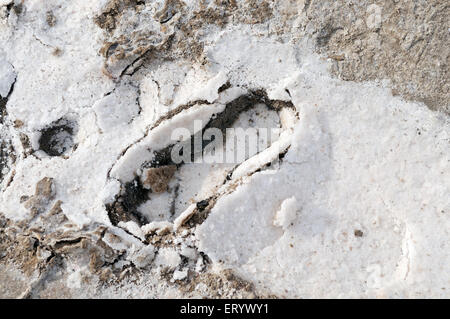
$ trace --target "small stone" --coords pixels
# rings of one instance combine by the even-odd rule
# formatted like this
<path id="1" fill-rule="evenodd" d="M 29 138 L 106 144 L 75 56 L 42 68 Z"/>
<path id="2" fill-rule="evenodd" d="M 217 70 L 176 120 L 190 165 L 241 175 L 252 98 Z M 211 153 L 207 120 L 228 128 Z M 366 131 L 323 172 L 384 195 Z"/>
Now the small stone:
<path id="1" fill-rule="evenodd" d="M 55 16 L 54 15 L 52 11 L 48 11 L 46 15 L 46 21 L 49 26 L 52 27 L 56 24 L 57 21 Z"/>
<path id="2" fill-rule="evenodd" d="M 363 232 L 360 230 L 355 230 L 354 233 L 355 236 L 358 237 L 362 237 L 363 236 Z"/>
<path id="3" fill-rule="evenodd" d="M 155 193 L 161 193 L 167 191 L 168 184 L 173 176 L 176 170 L 176 165 L 167 165 L 169 166 L 164 166 L 156 168 L 149 168 L 144 170 L 142 183 L 145 188 L 150 189 Z"/>

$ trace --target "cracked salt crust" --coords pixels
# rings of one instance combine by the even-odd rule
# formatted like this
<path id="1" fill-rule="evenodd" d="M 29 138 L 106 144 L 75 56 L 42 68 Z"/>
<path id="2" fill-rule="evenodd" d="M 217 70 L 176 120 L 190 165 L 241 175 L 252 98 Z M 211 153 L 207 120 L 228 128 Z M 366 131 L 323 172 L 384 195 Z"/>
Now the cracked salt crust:
<path id="1" fill-rule="evenodd" d="M 65 24 L 49 29 L 37 19 L 51 7 L 39 1 L 28 1 L 21 28 L 12 34 L 3 24 L 0 41 L 5 57 L 0 59 L 0 95 L 8 90 L 15 78 L 15 89 L 7 103 L 8 118 L 24 122 L 21 132 L 28 134 L 35 152 L 32 156 L 21 156 L 14 168 L 14 175 L 9 184 L 2 183 L 0 209 L 8 218 L 19 220 L 29 217 L 30 212 L 20 200 L 23 195 L 31 196 L 38 181 L 45 177 L 53 177 L 62 211 L 79 229 L 97 223 L 109 226 L 124 242 L 105 239 L 111 247 L 130 254 L 115 267 L 133 264 L 140 269 L 152 265 L 173 271 L 173 280 L 185 280 L 188 271 L 180 266 L 183 253 L 196 264 L 197 272 L 203 271 L 203 261 L 192 251 L 167 247 L 157 249 L 140 241 L 148 234 L 160 230 L 171 233 L 181 229 L 187 217 L 194 212 L 195 205 L 180 208 L 178 219 L 173 220 L 166 213 L 168 197 L 160 196 L 156 213 L 147 213 L 149 224 L 141 226 L 132 221 L 112 225 L 105 208 L 119 192 L 122 183 L 133 180 L 142 163 L 152 158 L 148 148 L 159 149 L 168 145 L 170 132 L 178 126 L 190 127 L 194 119 L 202 119 L 205 125 L 213 115 L 224 110 L 226 104 L 251 89 L 265 88 L 270 99 L 292 102 L 299 117 L 285 112 L 280 114 L 280 120 L 287 128 L 270 148 L 245 162 L 232 174 L 235 189 L 223 188 L 210 214 L 202 224 L 193 229 L 196 248 L 208 256 L 216 267 L 230 268 L 261 290 L 282 297 L 447 297 L 450 286 L 449 211 L 450 207 L 449 126 L 448 118 L 421 105 L 392 96 L 388 89 L 376 83 L 357 84 L 334 79 L 329 75 L 326 62 L 312 53 L 307 43 L 291 44 L 256 35 L 250 29 L 239 31 L 230 27 L 207 36 L 206 57 L 208 64 L 202 68 L 183 61 L 165 62 L 136 78 L 124 75 L 119 85 L 102 73 L 103 59 L 97 54 L 103 38 L 91 19 L 104 2 L 90 3 L 75 1 L 73 6 L 85 14 L 73 15 L 70 7 L 60 6 L 55 13 Z M 69 114 L 80 127 L 75 137 L 76 147 L 63 157 L 51 157 L 38 150 L 40 130 Z M 194 105 L 150 130 L 159 118 L 181 105 L 200 100 L 210 103 Z M 216 170 L 212 170 L 202 181 L 205 195 L 217 186 Z M 81 270 L 77 269 L 67 278 L 69 287 L 80 288 Z M 187 172 L 182 185 L 190 195 L 198 187 Z M 287 150 L 278 167 L 257 170 Z M 232 87 L 219 95 L 218 89 L 228 81 Z M 20 151 L 18 131 L 11 129 L 14 141 Z M 62 56 L 54 55 L 56 47 L 62 50 Z M 138 209 L 143 213 L 148 205 L 144 204 Z M 161 209 L 163 217 L 156 217 Z"/>

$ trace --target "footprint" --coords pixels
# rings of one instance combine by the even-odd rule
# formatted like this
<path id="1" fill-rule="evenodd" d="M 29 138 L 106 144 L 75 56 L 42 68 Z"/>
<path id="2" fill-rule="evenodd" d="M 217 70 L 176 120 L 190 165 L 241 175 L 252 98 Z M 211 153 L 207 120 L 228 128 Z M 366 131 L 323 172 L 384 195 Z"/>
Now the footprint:
<path id="1" fill-rule="evenodd" d="M 290 146 L 291 131 L 298 117 L 292 102 L 269 99 L 264 90 L 239 91 L 238 95 L 228 99 L 237 88 L 225 86 L 219 90 L 219 99 L 213 103 L 200 101 L 181 106 L 157 122 L 140 141 L 129 146 L 111 169 L 109 179 L 119 181 L 121 187 L 113 202 L 107 205 L 108 216 L 114 225 L 124 222 L 133 221 L 140 225 L 162 221 L 175 222 L 182 226 L 190 217 L 194 223 L 201 223 L 205 218 L 217 199 L 222 195 L 231 192 L 240 179 L 264 168 L 279 160 Z M 190 133 L 183 138 L 173 140 L 169 139 L 178 128 Z M 256 140 L 252 138 L 251 133 L 256 133 Z M 199 119 L 204 121 L 199 125 Z"/>

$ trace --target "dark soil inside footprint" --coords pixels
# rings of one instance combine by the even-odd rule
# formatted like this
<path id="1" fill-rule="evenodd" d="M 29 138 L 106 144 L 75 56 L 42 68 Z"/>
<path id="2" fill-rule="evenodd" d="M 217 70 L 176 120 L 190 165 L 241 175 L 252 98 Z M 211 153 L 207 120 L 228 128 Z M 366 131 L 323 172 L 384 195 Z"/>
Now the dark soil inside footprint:
<path id="1" fill-rule="evenodd" d="M 124 222 L 133 221 L 141 225 L 148 223 L 145 217 L 140 214 L 137 210 L 137 207 L 143 203 L 148 199 L 148 192 L 150 191 L 145 189 L 140 182 L 139 179 L 135 179 L 135 180 L 127 184 L 123 185 L 120 195 L 117 200 L 113 204 L 107 205 L 107 209 L 109 218 L 112 224 L 116 226 L 122 221 Z"/>

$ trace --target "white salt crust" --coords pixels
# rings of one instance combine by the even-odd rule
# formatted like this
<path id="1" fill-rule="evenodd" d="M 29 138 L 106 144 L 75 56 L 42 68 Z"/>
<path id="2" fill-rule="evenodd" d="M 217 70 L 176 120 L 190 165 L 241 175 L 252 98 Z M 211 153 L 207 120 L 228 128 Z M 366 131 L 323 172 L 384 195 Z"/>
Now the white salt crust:
<path id="1" fill-rule="evenodd" d="M 6 24 L 0 24 L 0 95 L 4 96 L 15 80 L 14 90 L 7 104 L 9 120 L 22 120 L 24 127 L 20 129 L 29 136 L 36 150 L 40 129 L 69 114 L 78 120 L 77 148 L 67 154 L 69 158 L 51 157 L 38 152 L 36 156 L 20 157 L 14 167 L 14 179 L 1 185 L 0 209 L 9 219 L 20 220 L 30 215 L 20 201 L 20 196 L 33 194 L 36 183 L 45 176 L 54 178 L 62 210 L 71 221 L 80 227 L 96 222 L 108 225 L 128 241 L 119 248 L 133 251 L 129 259 L 140 268 L 153 262 L 157 267 L 175 270 L 181 262 L 178 252 L 171 248 L 160 249 L 157 253 L 120 228 L 111 226 L 105 207 L 119 191 L 120 183 L 132 180 L 143 162 L 153 155 L 147 150 L 168 146 L 168 134 L 175 128 L 201 118 L 205 124 L 215 114 L 220 113 L 228 102 L 251 89 L 264 88 L 271 99 L 292 101 L 299 116 L 298 121 L 283 115 L 291 128 L 283 132 L 276 145 L 258 156 L 273 160 L 281 150 L 288 150 L 279 166 L 249 175 L 258 169 L 255 157 L 241 165 L 233 176 L 240 184 L 235 191 L 220 197 L 206 221 L 195 230 L 197 246 L 219 267 L 232 268 L 260 290 L 287 297 L 448 297 L 450 289 L 450 214 L 449 120 L 444 115 L 431 111 L 420 103 L 408 102 L 392 95 L 389 88 L 379 83 L 351 83 L 332 78 L 323 59 L 312 52 L 307 44 L 281 43 L 240 28 L 229 27 L 216 34 L 209 34 L 206 46 L 208 64 L 202 67 L 181 61 L 162 63 L 137 84 L 126 77 L 119 86 L 102 73 L 103 58 L 97 54 L 102 44 L 102 33 L 91 20 L 104 2 L 72 1 L 73 5 L 59 7 L 57 15 L 65 23 L 48 30 L 38 18 L 47 11 L 50 4 L 36 0 L 24 2 L 27 12 L 21 21 L 22 27 L 13 32 Z M 182 222 L 178 220 L 158 220 L 141 228 L 129 223 L 121 226 L 139 238 L 152 231 L 179 229 Z M 198 105 L 164 122 L 154 130 L 147 132 L 159 117 L 178 106 L 205 99 L 210 105 Z M 8 129 L 15 146 L 20 150 L 19 131 Z M 68 286 L 79 286 L 79 273 L 69 276 Z M 185 269 L 176 269 L 173 280 L 185 279 Z M 219 95 L 218 88 L 228 81 L 233 87 Z M 57 46 L 64 54 L 58 57 L 52 53 Z M 188 190 L 193 187 L 187 178 L 182 186 Z M 137 104 L 138 87 L 142 93 Z"/>

